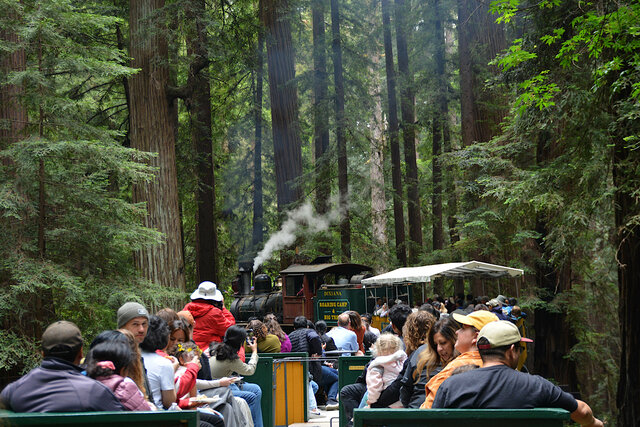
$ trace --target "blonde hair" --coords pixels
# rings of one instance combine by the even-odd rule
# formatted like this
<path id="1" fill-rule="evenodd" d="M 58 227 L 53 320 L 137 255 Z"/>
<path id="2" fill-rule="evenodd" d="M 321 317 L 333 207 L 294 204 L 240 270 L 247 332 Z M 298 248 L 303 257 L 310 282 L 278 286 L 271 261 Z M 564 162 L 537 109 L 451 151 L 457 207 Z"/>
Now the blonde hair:
<path id="1" fill-rule="evenodd" d="M 127 337 L 134 359 L 130 365 L 126 367 L 125 372 L 126 376 L 132 379 L 138 387 L 147 401 L 148 399 L 148 394 L 145 385 L 144 374 L 144 370 L 141 359 L 141 354 L 132 332 L 126 329 L 117 330 Z"/>
<path id="2" fill-rule="evenodd" d="M 394 353 L 402 348 L 402 340 L 397 336 L 391 333 L 382 333 L 378 338 L 371 348 L 372 352 L 375 356 L 385 355 L 389 355 Z"/>

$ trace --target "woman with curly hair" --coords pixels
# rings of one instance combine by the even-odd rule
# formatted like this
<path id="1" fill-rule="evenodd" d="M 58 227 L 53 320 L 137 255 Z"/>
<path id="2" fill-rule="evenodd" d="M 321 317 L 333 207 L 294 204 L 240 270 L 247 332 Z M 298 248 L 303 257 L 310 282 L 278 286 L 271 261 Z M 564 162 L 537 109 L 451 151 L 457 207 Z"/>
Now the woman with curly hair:
<path id="1" fill-rule="evenodd" d="M 403 337 L 407 353 L 409 357 L 401 382 L 400 395 L 400 400 L 405 407 L 419 407 L 424 400 L 426 383 L 429 379 L 429 371 L 422 369 L 418 369 L 418 365 L 420 358 L 432 352 L 427 341 L 430 332 L 436 322 L 435 317 L 427 311 L 420 310 L 409 315 L 403 328 Z"/>
<path id="2" fill-rule="evenodd" d="M 270 313 L 270 314 L 265 315 L 263 321 L 269 333 L 277 336 L 280 341 L 281 345 L 281 353 L 291 352 L 292 346 L 291 342 L 288 335 L 283 331 L 275 315 Z"/>
<path id="3" fill-rule="evenodd" d="M 258 353 L 279 353 L 281 350 L 281 343 L 277 336 L 268 332 L 268 330 L 264 323 L 256 319 L 249 322 L 247 326 L 247 330 L 250 337 L 253 335 L 257 340 L 258 348 Z M 244 344 L 246 355 L 250 350 L 248 343 Z"/>
<path id="4" fill-rule="evenodd" d="M 428 331 L 427 338 L 422 350 L 418 349 L 415 353 L 416 354 L 412 367 L 412 373 L 408 368 L 403 379 L 403 386 L 401 390 L 401 400 L 405 407 L 414 408 L 419 408 L 424 401 L 426 392 L 425 387 L 426 383 L 454 358 L 454 345 L 456 340 L 456 336 L 455 332 L 459 326 L 452 317 L 446 317 L 441 319 L 433 324 Z"/>

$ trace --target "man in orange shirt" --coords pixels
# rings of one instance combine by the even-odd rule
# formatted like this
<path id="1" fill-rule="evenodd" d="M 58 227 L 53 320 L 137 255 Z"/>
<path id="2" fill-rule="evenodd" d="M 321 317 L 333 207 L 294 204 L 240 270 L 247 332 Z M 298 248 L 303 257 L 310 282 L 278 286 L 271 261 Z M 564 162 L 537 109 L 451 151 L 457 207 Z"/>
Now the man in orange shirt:
<path id="1" fill-rule="evenodd" d="M 431 409 L 434 400 L 438 389 L 445 380 L 450 377 L 453 371 L 460 366 L 471 364 L 482 367 L 483 363 L 476 345 L 478 333 L 486 324 L 499 320 L 496 315 L 488 311 L 482 310 L 473 312 L 468 315 L 453 313 L 453 318 L 463 326 L 456 331 L 457 339 L 455 345 L 455 349 L 461 354 L 449 363 L 436 375 L 426 384 L 426 397 L 425 402 L 421 405 L 421 409 Z"/>

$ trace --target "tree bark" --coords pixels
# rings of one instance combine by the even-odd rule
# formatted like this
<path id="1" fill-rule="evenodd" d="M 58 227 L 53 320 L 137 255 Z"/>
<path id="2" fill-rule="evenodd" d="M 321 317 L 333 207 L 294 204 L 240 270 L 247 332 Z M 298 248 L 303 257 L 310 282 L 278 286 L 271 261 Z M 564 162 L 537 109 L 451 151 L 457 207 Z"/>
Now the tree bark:
<path id="1" fill-rule="evenodd" d="M 27 111 L 20 99 L 23 95 L 24 91 L 21 85 L 7 85 L 0 86 L 0 151 L 14 143 L 25 138 L 24 132 L 28 121 Z M 21 72 L 26 70 L 26 61 L 25 50 L 21 48 L 15 50 L 11 53 L 0 56 L 0 69 L 4 73 Z M 0 33 L 0 39 L 11 44 L 16 44 L 20 41 L 18 35 L 14 32 L 3 30 Z M 0 164 L 10 164 L 9 160 L 5 158 L 0 158 Z"/>
<path id="2" fill-rule="evenodd" d="M 349 262 L 351 257 L 350 226 L 350 219 L 348 203 L 348 172 L 344 108 L 344 84 L 342 64 L 342 51 L 341 46 L 339 0 L 331 0 L 332 36 L 332 43 L 334 74 L 335 98 L 336 130 L 336 138 L 338 157 L 338 176 L 339 198 L 339 207 L 341 216 L 340 229 L 342 262 Z"/>
<path id="3" fill-rule="evenodd" d="M 157 11 L 164 6 L 164 0 L 131 0 L 130 5 L 130 54 L 133 59 L 131 66 L 142 70 L 130 78 L 131 109 L 130 114 L 132 147 L 144 151 L 157 153 L 157 157 L 151 160 L 151 165 L 158 169 L 154 182 L 134 184 L 133 191 L 133 200 L 137 203 L 146 203 L 148 214 L 145 218 L 144 225 L 164 233 L 164 240 L 162 244 L 142 250 L 135 254 L 136 265 L 147 279 L 164 286 L 185 290 L 184 265 L 178 197 L 175 149 L 175 131 L 171 113 L 171 106 L 166 91 L 169 79 L 167 42 L 162 31 L 147 31 L 147 26 Z"/>
<path id="4" fill-rule="evenodd" d="M 409 8 L 404 0 L 395 0 L 395 21 L 398 64 L 398 69 L 400 77 L 400 93 L 402 122 L 401 126 L 403 135 L 407 193 L 407 207 L 410 245 L 408 245 L 409 259 L 410 264 L 416 263 L 422 250 L 423 243 L 421 206 L 418 187 L 418 174 L 416 148 L 414 80 L 410 70 L 408 47 L 408 28 L 407 17 L 409 12 Z"/>
<path id="5" fill-rule="evenodd" d="M 395 240 L 396 242 L 396 256 L 399 263 L 403 266 L 407 265 L 406 249 L 405 246 L 402 180 L 401 174 L 400 154 L 398 136 L 398 126 L 396 92 L 396 80 L 393 59 L 393 50 L 392 43 L 389 4 L 389 0 L 381 0 L 383 25 L 385 60 L 385 65 L 387 80 L 388 110 L 389 134 L 389 139 L 391 152 L 392 170 L 392 183 L 394 191 L 393 203 L 394 207 Z"/>
<path id="6" fill-rule="evenodd" d="M 380 247 L 385 248 L 388 242 L 386 227 L 386 203 L 384 187 L 384 134 L 381 93 L 381 89 L 379 84 L 372 84 L 370 91 L 370 96 L 374 101 L 374 108 L 370 123 L 371 134 L 370 141 L 371 157 L 370 163 L 371 167 L 370 171 L 371 187 L 372 235 L 374 243 Z M 380 59 L 377 55 L 372 58 L 372 63 L 378 64 Z M 379 262 L 379 267 L 385 267 L 386 261 Z M 370 73 L 372 76 L 376 76 L 376 72 L 373 68 Z"/>
<path id="7" fill-rule="evenodd" d="M 445 64 L 445 45 L 440 5 L 438 0 L 434 0 L 433 4 L 435 13 L 434 28 L 435 54 L 436 75 L 437 87 L 436 105 L 433 111 L 432 130 L 432 183 L 433 187 L 432 200 L 432 244 L 434 252 L 435 251 L 444 249 L 443 215 L 442 198 L 442 173 L 441 158 L 444 132 L 444 128 L 447 118 L 446 114 L 447 110 Z"/>
<path id="8" fill-rule="evenodd" d="M 190 19 L 194 26 L 194 32 L 187 40 L 188 53 L 195 56 L 190 68 L 190 83 L 194 89 L 190 91 L 190 96 L 186 101 L 191 117 L 191 134 L 193 146 L 195 147 L 197 163 L 196 168 L 198 180 L 196 194 L 197 209 L 196 216 L 196 271 L 197 283 L 207 280 L 218 282 L 217 253 L 217 230 L 215 210 L 216 201 L 215 190 L 214 160 L 212 145 L 210 85 L 208 77 L 202 73 L 207 69 L 201 65 L 208 62 L 206 28 L 203 21 L 206 11 L 205 0 L 193 0 L 189 15 Z"/>
<path id="9" fill-rule="evenodd" d="M 577 341 L 570 329 L 566 318 L 566 314 L 548 310 L 542 307 L 535 310 L 535 328 L 534 367 L 536 374 L 553 378 L 561 384 L 567 385 L 571 391 L 578 391 L 578 386 L 576 363 L 565 357 L 572 347 Z M 547 226 L 543 219 L 538 218 L 536 222 L 536 230 L 540 236 L 536 242 L 540 256 L 535 266 L 537 286 L 540 290 L 542 301 L 551 302 L 556 295 L 571 288 L 570 266 L 565 266 L 563 271 L 557 271 L 549 261 L 549 256 L 544 243 L 548 233 Z M 552 156 L 548 138 L 542 135 L 538 142 L 536 163 L 541 164 L 549 162 Z"/>
<path id="10" fill-rule="evenodd" d="M 320 0 L 312 0 L 313 61 L 314 65 L 313 83 L 314 131 L 314 150 L 316 165 L 316 212 L 323 214 L 328 212 L 328 207 L 330 191 L 330 160 L 326 157 L 329 146 L 329 132 L 327 100 L 328 86 L 328 77 L 326 67 L 326 48 L 324 10 L 324 2 Z"/>
<path id="11" fill-rule="evenodd" d="M 302 172 L 301 143 L 299 134 L 298 111 L 298 100 L 295 82 L 294 56 L 289 18 L 289 6 L 287 0 L 263 0 L 262 20 L 266 29 L 266 36 L 267 54 L 271 109 L 278 211 L 282 212 L 287 206 L 300 200 L 302 195 L 298 180 Z"/>
<path id="12" fill-rule="evenodd" d="M 498 99 L 499 94 L 493 93 L 484 87 L 484 74 L 487 70 L 488 64 L 499 53 L 506 48 L 506 40 L 502 25 L 496 23 L 493 17 L 488 10 L 488 6 L 471 0 L 458 0 L 458 18 L 460 75 L 461 109 L 461 128 L 463 145 L 468 146 L 475 142 L 487 142 L 497 133 L 497 128 L 507 111 L 505 102 Z"/>
<path id="13" fill-rule="evenodd" d="M 264 240 L 264 220 L 263 197 L 262 168 L 262 126 L 263 83 L 264 65 L 264 33 L 261 27 L 258 32 L 257 59 L 255 76 L 254 119 L 255 124 L 254 145 L 254 174 L 253 197 L 253 220 L 252 247 L 255 252 Z"/>
<path id="14" fill-rule="evenodd" d="M 637 166 L 640 162 L 637 153 L 633 151 L 623 137 L 617 137 L 614 142 L 614 162 L 613 173 L 615 189 L 614 200 L 617 251 L 619 299 L 619 314 L 621 345 L 619 379 L 617 394 L 618 425 L 623 426 L 639 425 L 640 419 L 640 357 L 638 353 L 640 346 L 640 318 L 636 303 L 640 297 L 640 233 L 637 226 L 629 223 L 632 218 L 640 213 L 640 205 L 637 198 L 631 194 L 637 187 Z"/>

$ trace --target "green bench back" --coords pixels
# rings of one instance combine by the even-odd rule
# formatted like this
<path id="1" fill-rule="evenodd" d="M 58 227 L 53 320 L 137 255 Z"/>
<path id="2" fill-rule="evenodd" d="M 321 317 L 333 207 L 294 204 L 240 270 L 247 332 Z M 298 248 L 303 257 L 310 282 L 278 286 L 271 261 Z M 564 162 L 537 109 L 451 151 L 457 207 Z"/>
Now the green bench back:
<path id="1" fill-rule="evenodd" d="M 428 410 L 416 409 L 392 409 L 364 408 L 354 410 L 354 427 L 374 426 L 403 427 L 417 425 L 429 427 L 447 427 L 462 426 L 485 427 L 506 426 L 529 427 L 562 427 L 565 420 L 571 419 L 568 411 L 562 409 L 548 408 L 526 409 L 432 409 Z"/>
<path id="2" fill-rule="evenodd" d="M 168 411 L 122 412 L 96 412 L 62 413 L 15 413 L 8 411 L 0 411 L 0 426 L 4 427 L 11 426 L 50 426 L 54 425 L 65 426 L 79 426 L 104 427 L 116 425 L 120 427 L 199 427 L 199 417 L 197 411 Z"/>
<path id="3" fill-rule="evenodd" d="M 273 397 L 274 380 L 273 379 L 273 358 L 260 355 L 257 365 L 256 370 L 252 376 L 244 376 L 244 381 L 256 384 L 262 389 L 261 407 L 264 427 L 273 427 L 274 423 L 274 411 L 275 409 Z"/>
<path id="4" fill-rule="evenodd" d="M 338 378 L 339 390 L 341 390 L 344 386 L 355 383 L 357 378 L 362 374 L 367 363 L 371 360 L 371 356 L 341 356 L 338 360 Z M 346 426 L 347 422 L 342 404 L 343 403 L 339 403 L 339 426 L 342 427 Z"/>

